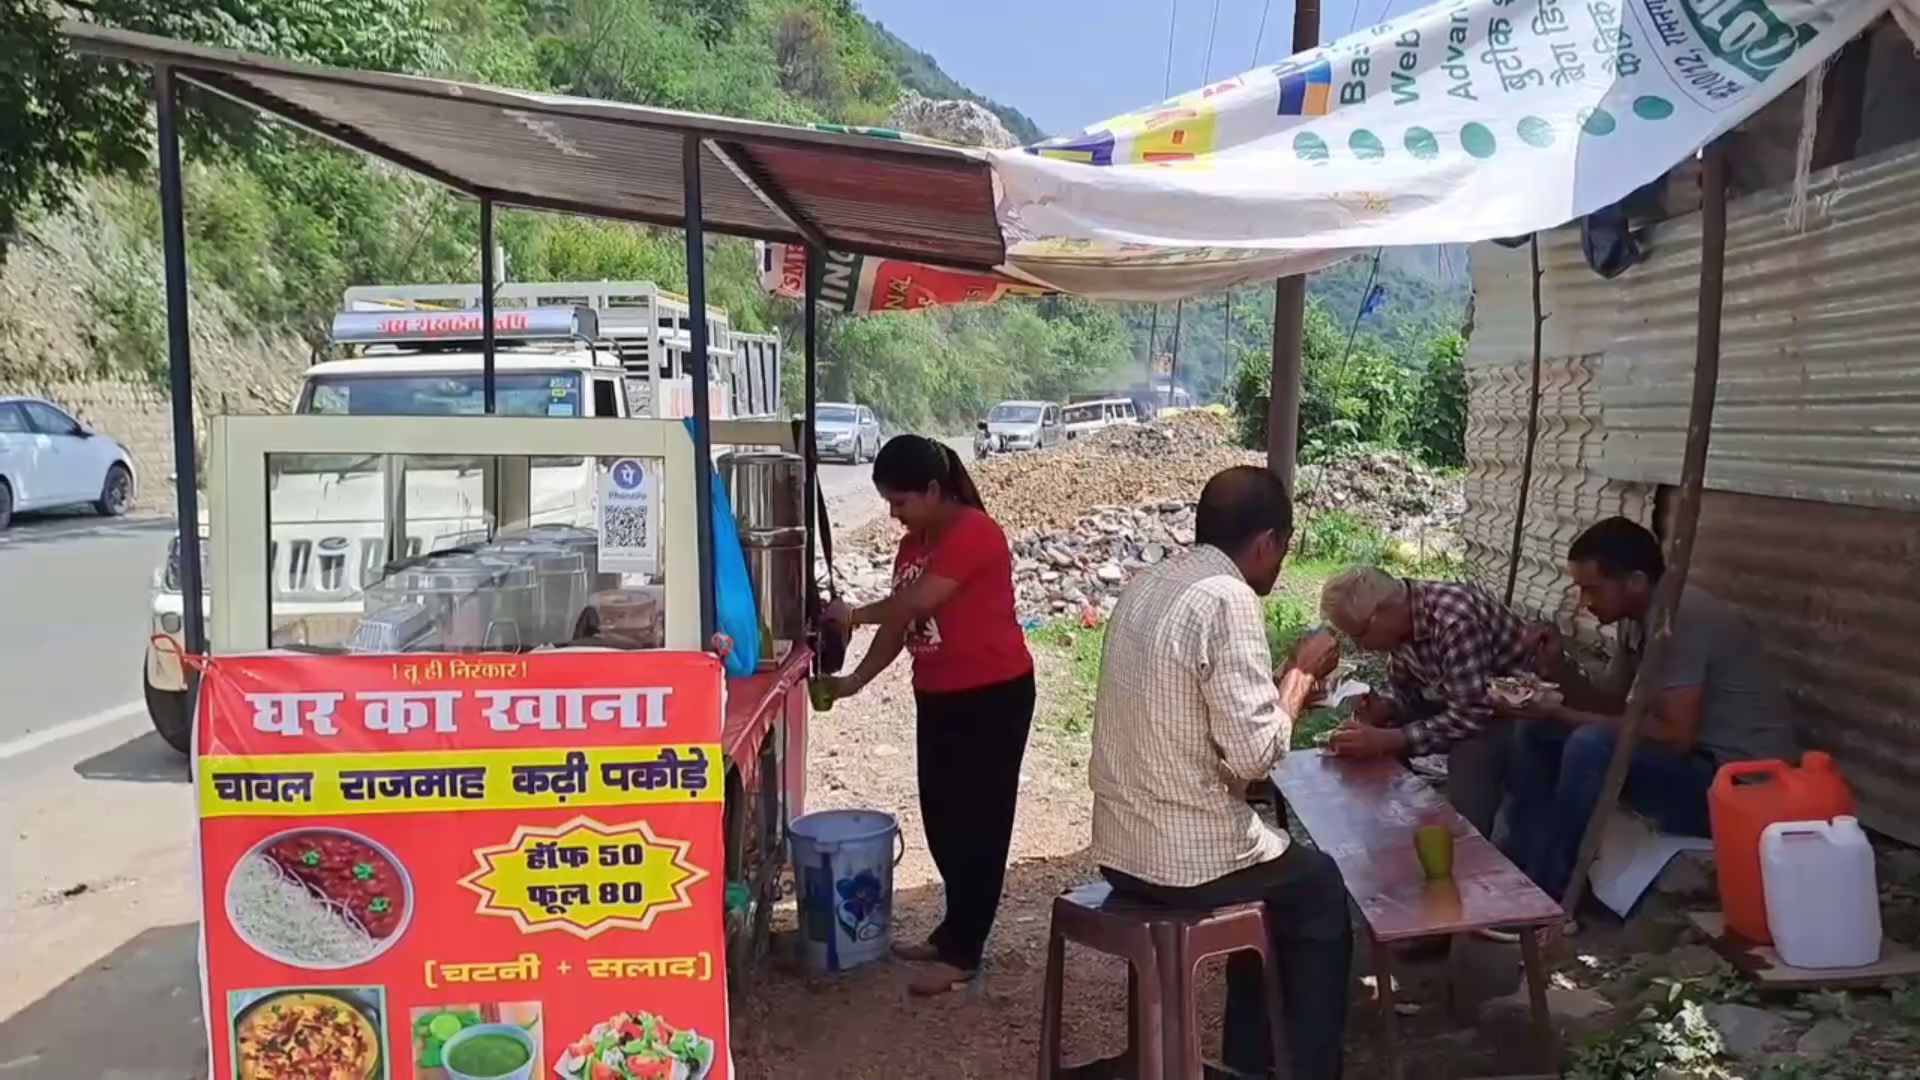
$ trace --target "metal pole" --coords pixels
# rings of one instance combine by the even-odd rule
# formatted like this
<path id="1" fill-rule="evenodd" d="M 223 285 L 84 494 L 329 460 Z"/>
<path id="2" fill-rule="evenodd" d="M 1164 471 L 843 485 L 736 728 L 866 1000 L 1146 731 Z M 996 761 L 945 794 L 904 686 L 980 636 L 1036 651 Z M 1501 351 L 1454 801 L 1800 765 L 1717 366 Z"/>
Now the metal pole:
<path id="1" fill-rule="evenodd" d="M 817 376 L 818 304 L 824 273 L 824 252 L 810 245 L 806 250 L 803 290 L 803 383 L 804 415 L 802 434 L 805 461 L 807 568 L 807 583 L 810 610 L 817 609 L 818 579 L 814 571 L 818 523 L 817 512 L 819 503 L 817 469 L 818 462 L 815 420 L 818 394 Z"/>
<path id="2" fill-rule="evenodd" d="M 1270 397 L 1266 447 L 1269 469 L 1277 474 L 1289 491 L 1293 491 L 1298 439 L 1303 369 L 1303 334 L 1307 281 L 1303 275 L 1278 279 L 1275 284 L 1271 353 Z M 1291 51 L 1297 55 L 1317 47 L 1320 27 L 1320 0 L 1296 0 Z"/>
<path id="3" fill-rule="evenodd" d="M 1702 249 L 1695 364 L 1679 491 L 1668 542 L 1667 567 L 1653 597 L 1647 623 L 1647 642 L 1636 674 L 1600 797 L 1587 824 L 1563 906 L 1571 914 L 1583 897 L 1587 873 L 1595 857 L 1605 824 L 1616 809 L 1641 723 L 1662 688 L 1658 673 L 1666 660 L 1675 614 L 1688 577 L 1697 527 L 1719 372 L 1727 225 L 1727 165 L 1724 142 L 1716 141 L 1703 151 Z"/>
<path id="4" fill-rule="evenodd" d="M 179 565 L 178 576 L 183 599 L 183 629 L 187 653 L 207 653 L 197 490 L 198 485 L 181 168 L 176 118 L 178 94 L 170 67 L 155 68 L 154 89 L 157 117 L 158 157 L 173 440 L 175 463 Z"/>
<path id="5" fill-rule="evenodd" d="M 699 585 L 701 597 L 702 639 L 710 642 L 717 629 L 713 519 L 707 311 L 704 266 L 704 229 L 701 178 L 701 136 L 688 134 L 683 143 L 684 226 L 686 239 L 689 305 L 690 357 L 694 414 L 695 475 L 698 528 Z"/>
<path id="6" fill-rule="evenodd" d="M 1145 367 L 1146 375 L 1146 394 L 1149 401 L 1153 398 L 1152 385 L 1157 363 L 1157 354 L 1158 318 L 1160 311 L 1160 306 L 1157 302 L 1153 307 L 1150 320 L 1149 337 L 1147 342 Z"/>
<path id="7" fill-rule="evenodd" d="M 1184 300 L 1177 302 L 1173 330 L 1167 394 L 1165 407 L 1172 408 L 1175 400 L 1175 384 L 1178 366 L 1180 336 L 1184 304 Z"/>
<path id="8" fill-rule="evenodd" d="M 1511 608 L 1515 594 L 1530 492 L 1530 485 L 1535 463 L 1541 392 L 1544 315 L 1542 311 L 1542 281 L 1537 232 L 1530 237 L 1530 252 L 1532 311 L 1533 318 L 1530 392 L 1527 417 L 1526 437 L 1513 526 L 1509 564 L 1504 593 L 1504 604 Z"/>
<path id="9" fill-rule="evenodd" d="M 493 415 L 496 407 L 495 277 L 494 216 L 493 200 L 483 195 L 479 200 L 480 212 L 482 340 L 483 352 L 483 394 L 485 415 Z"/>

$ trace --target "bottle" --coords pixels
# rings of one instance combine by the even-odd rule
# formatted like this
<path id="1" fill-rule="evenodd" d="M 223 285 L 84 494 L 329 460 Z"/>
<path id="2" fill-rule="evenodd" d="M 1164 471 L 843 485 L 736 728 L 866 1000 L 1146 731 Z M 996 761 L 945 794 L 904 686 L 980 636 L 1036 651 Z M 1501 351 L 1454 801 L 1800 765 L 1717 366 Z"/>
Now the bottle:
<path id="1" fill-rule="evenodd" d="M 1792 967 L 1814 969 L 1856 968 L 1871 965 L 1880 959 L 1882 932 L 1873 849 L 1855 817 L 1839 815 L 1830 822 L 1818 820 L 1774 823 L 1766 828 L 1761 839 L 1761 861 L 1769 928 L 1780 959 Z"/>
<path id="2" fill-rule="evenodd" d="M 1728 931 L 1756 945 L 1771 942 L 1760 859 L 1760 840 L 1767 827 L 1780 821 L 1823 821 L 1853 813 L 1852 795 L 1825 752 L 1807 752 L 1798 768 L 1777 760 L 1728 763 L 1718 771 L 1708 797 L 1717 878 Z"/>

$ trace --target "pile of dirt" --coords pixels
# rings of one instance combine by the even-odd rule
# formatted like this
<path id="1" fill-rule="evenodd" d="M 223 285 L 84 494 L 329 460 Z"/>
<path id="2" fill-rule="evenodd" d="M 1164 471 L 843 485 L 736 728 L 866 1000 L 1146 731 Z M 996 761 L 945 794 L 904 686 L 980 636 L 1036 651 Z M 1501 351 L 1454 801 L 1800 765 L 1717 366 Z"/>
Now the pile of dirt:
<path id="1" fill-rule="evenodd" d="M 1259 463 L 1264 459 L 1234 445 L 1227 419 L 1212 412 L 1178 413 L 1146 425 L 1118 427 L 1087 435 L 1057 449 L 992 457 L 969 468 L 987 508 L 1012 539 L 1026 534 L 1070 528 L 1100 507 L 1142 505 L 1170 500 L 1192 500 L 1211 475 L 1228 466 Z M 848 549 L 892 551 L 898 530 L 883 518 L 851 533 Z"/>

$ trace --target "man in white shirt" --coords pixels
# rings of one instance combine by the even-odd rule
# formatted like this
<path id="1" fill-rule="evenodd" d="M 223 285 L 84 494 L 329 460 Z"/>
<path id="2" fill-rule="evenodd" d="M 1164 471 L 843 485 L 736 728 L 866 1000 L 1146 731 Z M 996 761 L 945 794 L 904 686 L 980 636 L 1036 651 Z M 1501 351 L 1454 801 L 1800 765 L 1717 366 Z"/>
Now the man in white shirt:
<path id="1" fill-rule="evenodd" d="M 1272 948 L 1280 966 L 1291 1080 L 1331 1080 L 1341 1075 L 1352 934 L 1344 885 L 1333 860 L 1266 825 L 1235 788 L 1266 777 L 1288 747 L 1293 720 L 1338 659 L 1338 644 L 1325 632 L 1302 639 L 1278 677 L 1273 672 L 1262 602 L 1275 584 L 1291 537 L 1292 511 L 1284 484 L 1268 470 L 1240 466 L 1213 476 L 1200 495 L 1194 549 L 1141 575 L 1122 595 L 1108 628 L 1096 704 L 1089 773 L 1094 799 L 1092 853 L 1104 876 L 1121 895 L 1167 906 L 1198 908 L 1261 901 L 1275 918 Z M 1266 1077 L 1274 1065 L 1257 957 L 1241 952 L 1229 960 L 1224 1057 L 1229 1068 Z"/>

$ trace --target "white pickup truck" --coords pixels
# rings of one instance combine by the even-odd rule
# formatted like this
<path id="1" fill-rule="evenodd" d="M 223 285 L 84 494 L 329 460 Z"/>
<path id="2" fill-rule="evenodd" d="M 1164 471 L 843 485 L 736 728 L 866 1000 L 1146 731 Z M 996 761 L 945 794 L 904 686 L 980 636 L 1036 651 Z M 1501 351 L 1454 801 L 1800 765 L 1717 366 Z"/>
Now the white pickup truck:
<path id="1" fill-rule="evenodd" d="M 276 627 L 351 620 L 363 611 L 366 589 L 389 565 L 386 491 L 395 466 L 376 454 L 303 454 L 278 456 L 271 464 L 273 535 L 268 561 Z M 324 360 L 307 369 L 294 410 L 302 415 L 480 415 L 484 410 L 483 359 L 473 346 L 481 321 L 474 311 L 361 311 L 336 316 L 334 338 L 358 356 Z M 504 307 L 495 313 L 495 412 L 516 417 L 627 417 L 629 387 L 638 384 L 632 349 L 604 334 L 590 307 Z M 477 457 L 414 458 L 405 463 L 405 556 L 456 547 L 488 537 L 488 462 Z M 144 663 L 148 714 L 169 746 L 186 752 L 192 737 L 192 704 L 180 658 L 185 603 L 180 594 L 179 537 L 152 581 L 152 635 Z M 594 462 L 574 457 L 530 462 L 531 524 L 593 527 Z M 717 386 L 716 415 L 729 415 L 733 388 Z M 202 520 L 202 583 L 205 579 L 205 524 Z"/>

